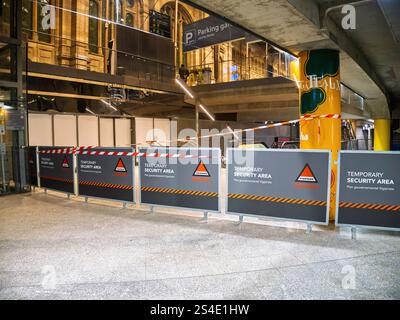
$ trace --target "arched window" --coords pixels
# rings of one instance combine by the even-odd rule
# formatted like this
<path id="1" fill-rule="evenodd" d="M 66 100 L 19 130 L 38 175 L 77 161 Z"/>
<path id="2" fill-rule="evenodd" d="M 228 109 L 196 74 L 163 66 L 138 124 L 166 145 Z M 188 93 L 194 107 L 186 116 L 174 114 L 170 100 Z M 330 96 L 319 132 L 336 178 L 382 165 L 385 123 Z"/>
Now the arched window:
<path id="1" fill-rule="evenodd" d="M 89 52 L 94 53 L 98 53 L 99 37 L 99 20 L 95 18 L 99 17 L 99 6 L 98 2 L 94 0 L 90 0 L 89 3 L 89 17 L 90 15 L 89 22 Z"/>
<path id="2" fill-rule="evenodd" d="M 126 19 L 125 24 L 130 27 L 134 27 L 134 18 L 133 14 L 129 13 L 126 14 Z"/>
<path id="3" fill-rule="evenodd" d="M 187 10 L 186 11 L 185 7 L 180 4 L 179 3 L 178 10 L 178 39 L 182 38 L 183 29 L 183 25 L 189 24 L 193 22 L 193 20 L 191 16 Z M 170 1 L 162 6 L 160 10 L 160 12 L 169 16 L 171 20 L 171 35 L 173 35 L 175 31 L 175 2 Z"/>
<path id="4" fill-rule="evenodd" d="M 177 31 L 178 39 L 182 39 L 183 35 L 183 25 L 189 24 L 193 22 L 193 20 L 189 12 L 185 8 L 182 4 L 178 4 L 178 29 Z M 169 16 L 171 20 L 171 35 L 175 34 L 175 1 L 170 1 L 165 4 L 161 7 L 160 12 Z M 179 63 L 183 63 L 186 64 L 186 60 L 191 53 L 184 53 L 182 46 L 182 41 L 178 48 L 178 55 Z"/>

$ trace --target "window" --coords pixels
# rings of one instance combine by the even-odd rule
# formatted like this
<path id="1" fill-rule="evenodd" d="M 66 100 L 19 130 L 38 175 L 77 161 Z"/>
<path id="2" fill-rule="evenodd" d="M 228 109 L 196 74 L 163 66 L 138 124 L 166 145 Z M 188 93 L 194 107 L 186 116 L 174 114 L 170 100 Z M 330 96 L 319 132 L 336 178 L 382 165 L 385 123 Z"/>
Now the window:
<path id="1" fill-rule="evenodd" d="M 33 8 L 33 4 L 32 0 L 23 0 L 22 3 L 22 28 L 24 33 L 27 34 L 29 39 L 33 39 L 32 38 L 33 31 L 32 33 L 33 26 L 32 19 Z"/>
<path id="2" fill-rule="evenodd" d="M 37 2 L 37 22 L 38 40 L 42 42 L 50 43 L 51 41 L 51 29 L 50 25 L 46 22 L 48 18 L 49 13 L 46 9 L 48 5 L 50 5 L 51 0 L 42 0 Z"/>
<path id="3" fill-rule="evenodd" d="M 97 1 L 91 0 L 89 2 L 89 17 L 90 15 L 89 22 L 89 52 L 94 53 L 98 53 L 99 37 L 99 20 L 97 19 L 99 16 L 99 6 Z"/>
<path id="4" fill-rule="evenodd" d="M 14 45 L 9 44 L 0 42 L 0 80 L 12 81 L 16 81 L 16 66 L 15 62 L 16 52 L 16 46 Z"/>
<path id="5" fill-rule="evenodd" d="M 1 0 L 0 3 L 0 35 L 3 36 L 8 37 L 11 35 L 10 32 L 10 22 L 11 18 L 10 13 L 10 0 Z"/>
<path id="6" fill-rule="evenodd" d="M 116 0 L 115 3 L 115 22 L 118 23 L 123 23 L 124 21 L 122 13 L 123 11 L 123 7 L 122 0 Z"/>
<path id="7" fill-rule="evenodd" d="M 134 0 L 127 0 L 127 6 L 131 8 L 134 6 L 135 2 Z"/>
<path id="8" fill-rule="evenodd" d="M 102 53 L 105 54 L 105 48 L 106 46 L 105 42 L 107 37 L 106 33 L 105 22 L 103 22 L 105 21 L 101 22 L 101 41 Z M 107 12 L 107 2 L 108 1 L 104 0 L 102 2 L 102 16 L 100 16 L 104 19 L 108 19 Z"/>
<path id="9" fill-rule="evenodd" d="M 131 13 L 127 13 L 126 16 L 126 20 L 125 22 L 127 26 L 133 27 L 134 25 L 134 18 L 132 14 Z"/>

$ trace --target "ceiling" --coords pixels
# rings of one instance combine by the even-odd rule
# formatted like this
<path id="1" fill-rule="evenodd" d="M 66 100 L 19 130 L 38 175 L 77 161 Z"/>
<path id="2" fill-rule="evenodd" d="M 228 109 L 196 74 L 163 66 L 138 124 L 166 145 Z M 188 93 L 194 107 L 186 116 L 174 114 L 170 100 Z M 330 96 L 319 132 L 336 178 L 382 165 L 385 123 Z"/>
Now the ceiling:
<path id="1" fill-rule="evenodd" d="M 400 1 L 386 0 L 380 0 L 378 1 L 368 1 L 356 3 L 355 5 L 357 17 L 355 30 L 349 30 L 348 34 L 354 42 L 360 49 L 367 58 L 369 63 L 376 73 L 386 90 L 391 101 L 400 101 L 400 5 Z M 329 11 L 329 15 L 336 23 L 340 23 L 342 16 L 340 8 Z"/>
<path id="2" fill-rule="evenodd" d="M 296 54 L 300 51 L 319 48 L 333 48 L 341 51 L 341 74 L 342 82 L 367 99 L 367 105 L 373 117 L 389 117 L 390 108 L 400 99 L 400 48 L 399 44 L 400 32 L 400 1 L 384 0 L 351 1 L 346 0 L 214 0 L 193 0 L 188 2 L 201 7 L 222 17 Z M 342 6 L 346 4 L 353 4 L 356 14 L 356 30 L 344 30 L 340 24 L 344 16 L 341 12 Z"/>

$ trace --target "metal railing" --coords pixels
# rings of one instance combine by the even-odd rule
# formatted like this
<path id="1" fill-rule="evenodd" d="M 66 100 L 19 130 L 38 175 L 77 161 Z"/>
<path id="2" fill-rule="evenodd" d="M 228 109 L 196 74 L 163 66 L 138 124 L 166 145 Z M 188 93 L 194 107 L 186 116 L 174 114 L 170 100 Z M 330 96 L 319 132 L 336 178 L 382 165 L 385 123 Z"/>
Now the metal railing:
<path id="1" fill-rule="evenodd" d="M 282 143 L 280 147 L 282 149 L 299 149 L 300 147 L 300 141 L 286 141 L 282 142 Z"/>
<path id="2" fill-rule="evenodd" d="M 204 63 L 197 65 L 189 66 L 189 76 L 187 81 L 190 86 L 196 85 L 236 81 L 241 80 L 248 80 L 265 78 L 280 77 L 291 78 L 291 69 L 290 64 L 295 58 L 288 54 L 277 52 L 277 53 L 261 56 L 256 56 L 244 58 L 239 61 L 233 60 L 234 59 L 219 61 L 217 66 L 213 63 Z"/>
<path id="3" fill-rule="evenodd" d="M 341 142 L 341 149 L 344 150 L 373 150 L 373 140 L 371 139 L 349 139 L 351 140 L 346 140 Z"/>
<path id="4" fill-rule="evenodd" d="M 126 52 L 116 50 L 105 47 L 98 46 L 98 53 L 88 53 L 88 70 L 90 70 L 90 55 L 100 56 L 102 60 L 102 65 L 95 71 L 105 73 L 130 76 L 139 80 L 148 80 L 160 82 L 172 81 L 175 77 L 176 73 L 175 66 L 164 63 L 153 59 L 140 56 Z M 69 38 L 52 35 L 54 39 L 51 43 L 46 43 L 31 39 L 27 39 L 28 42 L 36 45 L 47 46 L 54 51 L 54 47 L 59 46 L 61 42 L 64 42 L 63 47 L 65 47 L 67 42 L 69 47 L 73 47 L 74 45 L 89 46 L 87 42 L 76 41 Z M 115 56 L 115 72 L 112 72 L 110 65 L 114 59 Z M 70 65 L 63 65 L 63 67 L 78 68 L 82 68 L 71 63 Z M 57 56 L 54 60 L 46 63 L 56 65 L 60 65 L 57 62 Z M 27 32 L 38 33 L 37 31 L 24 29 L 24 31 Z M 75 58 L 72 54 L 68 59 L 73 62 Z M 33 58 L 28 56 L 28 59 Z"/>
<path id="5" fill-rule="evenodd" d="M 278 77 L 283 77 L 298 82 L 293 75 L 293 71 L 290 64 L 296 59 L 287 53 L 279 52 L 275 53 L 262 56 L 255 56 L 241 59 L 240 61 L 231 60 L 219 61 L 217 66 L 213 63 L 204 63 L 197 65 L 189 66 L 189 76 L 186 82 L 191 86 L 204 84 L 230 82 L 241 80 L 247 80 L 267 78 Z M 342 104 L 353 106 L 361 110 L 365 110 L 365 99 L 361 96 L 345 85 L 341 82 L 341 98 Z"/>
<path id="6" fill-rule="evenodd" d="M 117 68 L 116 75 L 124 75 L 136 78 L 139 80 L 148 80 L 160 82 L 168 81 L 172 81 L 175 77 L 176 74 L 174 65 L 170 65 L 153 60 L 138 56 L 128 53 L 121 52 L 117 52 Z"/>
<path id="7" fill-rule="evenodd" d="M 341 149 L 344 150 L 373 150 L 373 143 L 372 139 L 352 139 L 348 140 L 345 140 L 341 142 Z M 285 141 L 280 144 L 279 148 L 284 149 L 299 149 L 300 147 L 300 141 Z"/>
<path id="8" fill-rule="evenodd" d="M 352 90 L 341 83 L 341 99 L 342 105 L 350 105 L 355 107 L 363 111 L 365 110 L 365 99 L 361 96 L 356 93 Z"/>

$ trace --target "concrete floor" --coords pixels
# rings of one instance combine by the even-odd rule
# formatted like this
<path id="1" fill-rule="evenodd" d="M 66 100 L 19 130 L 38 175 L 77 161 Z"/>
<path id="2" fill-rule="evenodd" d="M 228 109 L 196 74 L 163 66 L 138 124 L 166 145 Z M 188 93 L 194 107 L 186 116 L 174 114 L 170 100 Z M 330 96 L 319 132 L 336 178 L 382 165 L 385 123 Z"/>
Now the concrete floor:
<path id="1" fill-rule="evenodd" d="M 199 214 L 174 210 L 157 209 L 153 215 L 142 209 L 133 208 L 125 209 L 97 201 L 87 204 L 77 197 L 71 200 L 53 193 L 46 195 L 39 191 L 31 194 L 0 197 L 0 299 L 400 299 L 400 237 L 395 233 L 362 231 L 356 240 L 351 240 L 349 230 L 334 231 L 326 228 L 315 228 L 312 234 L 305 234 L 304 224 L 265 221 L 261 223 L 254 219 L 245 219 L 252 222 L 238 226 L 234 217 L 218 217 L 211 215 L 208 223 L 202 222 Z M 355 289 L 343 289 L 343 279 L 351 278 L 354 273 Z"/>

